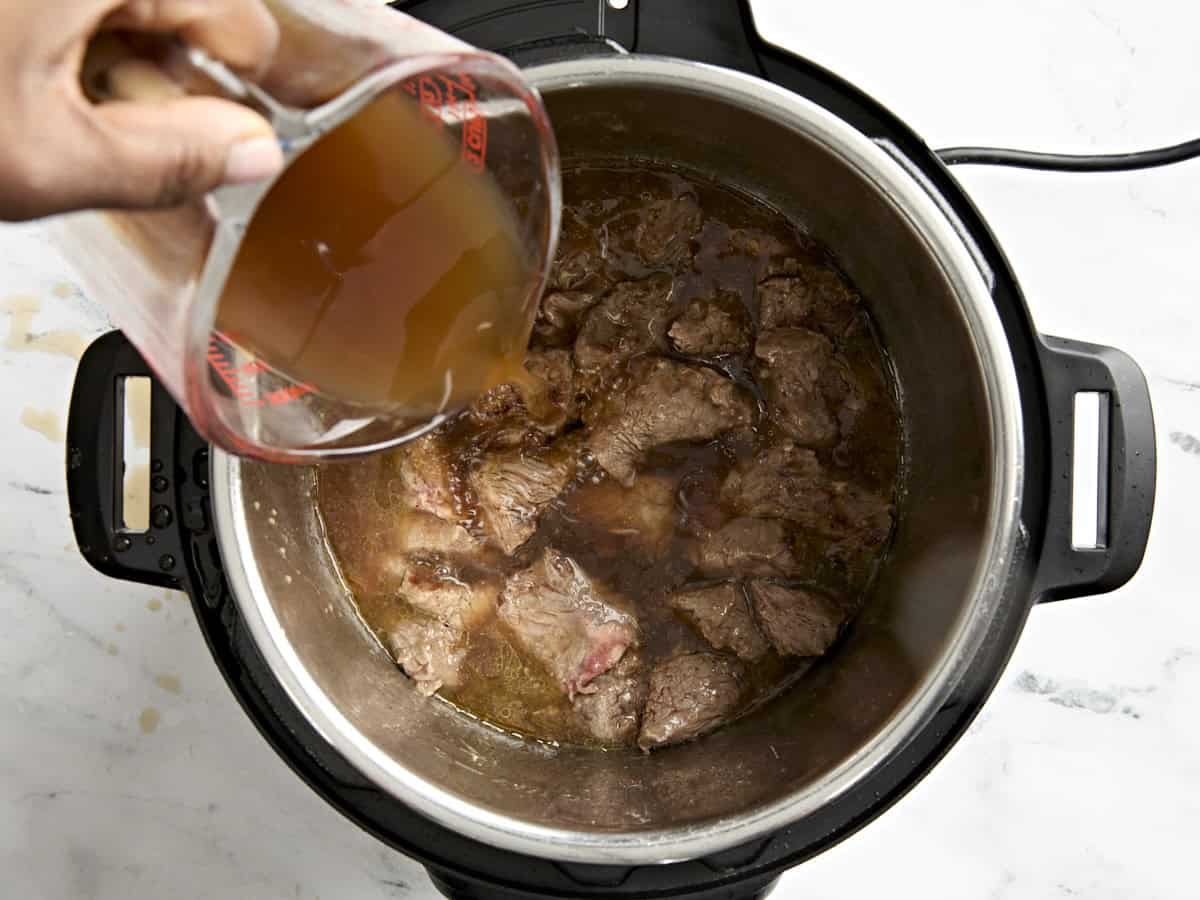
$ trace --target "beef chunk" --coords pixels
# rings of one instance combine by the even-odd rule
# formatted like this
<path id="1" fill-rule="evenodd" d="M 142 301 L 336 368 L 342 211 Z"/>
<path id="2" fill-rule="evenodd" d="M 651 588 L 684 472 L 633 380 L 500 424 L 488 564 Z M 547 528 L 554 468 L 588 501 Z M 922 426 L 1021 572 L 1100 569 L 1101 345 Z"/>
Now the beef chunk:
<path id="1" fill-rule="evenodd" d="M 729 232 L 726 255 L 750 257 L 754 265 L 756 280 L 761 281 L 781 276 L 794 276 L 816 261 L 814 248 L 811 243 L 792 237 L 787 238 L 754 228 L 736 228 Z"/>
<path id="2" fill-rule="evenodd" d="M 640 215 L 640 220 L 635 230 L 634 241 L 639 255 L 645 264 L 651 266 L 672 266 L 690 258 L 690 242 L 700 229 L 702 213 L 696 197 L 690 194 L 682 194 L 674 198 L 657 200 L 650 203 Z"/>
<path id="3" fill-rule="evenodd" d="M 475 493 L 482 521 L 495 542 L 505 554 L 510 555 L 534 533 L 541 510 L 562 492 L 575 476 L 577 463 L 576 443 L 567 437 L 557 445 L 535 451 L 516 449 L 503 450 L 487 456 L 468 476 L 470 484 Z"/>
<path id="4" fill-rule="evenodd" d="M 679 441 L 704 441 L 737 427 L 751 424 L 755 409 L 750 398 L 732 382 L 711 370 L 659 358 L 647 358 L 631 363 L 628 383 L 619 386 L 584 411 L 584 418 L 590 427 L 587 443 L 599 464 L 617 481 L 629 487 L 636 478 L 636 466 L 646 451 L 663 444 Z"/>
<path id="5" fill-rule="evenodd" d="M 598 690 L 593 680 L 613 667 L 637 638 L 636 623 L 623 600 L 591 580 L 575 561 L 556 550 L 548 548 L 531 566 L 509 577 L 500 596 L 499 616 L 512 631 L 520 646 L 544 665 L 569 697 Z"/>
<path id="6" fill-rule="evenodd" d="M 454 629 L 461 631 L 478 625 L 493 613 L 498 593 L 498 585 L 489 579 L 468 580 L 458 569 L 443 562 L 415 558 L 406 566 L 400 589 L 401 597 L 412 606 Z"/>
<path id="7" fill-rule="evenodd" d="M 460 632 L 436 620 L 420 618 L 402 622 L 391 629 L 384 637 L 385 646 L 407 675 L 414 680 L 417 690 L 424 695 L 431 695 L 444 686 L 453 687 L 459 683 L 459 672 L 466 655 L 466 643 Z"/>
<path id="8" fill-rule="evenodd" d="M 825 653 L 837 637 L 839 628 L 846 618 L 845 614 L 831 598 L 810 589 L 789 587 L 757 578 L 749 582 L 748 589 L 756 616 L 773 647 L 782 655 L 807 656 L 819 656 Z"/>
<path id="9" fill-rule="evenodd" d="M 672 282 L 669 276 L 659 274 L 643 280 L 618 283 L 585 317 L 575 343 L 575 357 L 580 369 L 586 372 L 607 370 L 628 359 L 653 350 L 661 345 L 665 328 Z"/>
<path id="10" fill-rule="evenodd" d="M 554 263 L 551 268 L 548 289 L 552 291 L 567 291 L 593 284 L 603 278 L 604 268 L 603 252 L 595 227 L 567 208 L 564 213 L 560 231 L 558 247 Z"/>
<path id="11" fill-rule="evenodd" d="M 735 293 L 721 291 L 712 297 L 699 297 L 690 301 L 683 314 L 678 317 L 667 332 L 675 348 L 681 353 L 699 356 L 711 356 L 723 354 L 743 353 L 748 349 L 750 341 L 750 318 Z"/>
<path id="12" fill-rule="evenodd" d="M 874 549 L 886 540 L 892 525 L 892 505 L 888 500 L 865 488 L 839 479 L 821 464 L 813 451 L 786 441 L 763 450 L 731 471 L 721 488 L 721 503 L 741 515 L 785 519 L 795 522 L 809 532 L 832 539 L 855 538 Z"/>
<path id="13" fill-rule="evenodd" d="M 688 740 L 711 731 L 735 716 L 742 696 L 741 667 L 735 660 L 705 652 L 678 655 L 656 665 L 650 676 L 647 698 L 637 743 L 643 750 Z"/>
<path id="14" fill-rule="evenodd" d="M 668 604 L 684 616 L 714 649 L 732 651 L 740 658 L 749 662 L 757 661 L 767 652 L 768 646 L 754 621 L 742 590 L 738 584 L 730 582 L 718 585 L 681 590 L 668 597 Z"/>
<path id="15" fill-rule="evenodd" d="M 353 587 L 369 595 L 398 593 L 413 558 L 444 561 L 450 558 L 474 557 L 481 549 L 480 542 L 461 526 L 425 512 L 409 510 L 393 514 L 384 533 L 367 534 L 358 544 L 342 548 L 339 553 Z"/>
<path id="16" fill-rule="evenodd" d="M 598 534 L 595 551 L 608 555 L 625 553 L 632 549 L 649 559 L 657 558 L 665 551 L 673 536 L 676 522 L 676 479 L 659 475 L 643 474 L 628 488 L 608 479 L 584 484 L 571 493 L 568 503 L 570 517 L 587 523 L 590 528 L 607 534 Z"/>
<path id="17" fill-rule="evenodd" d="M 583 315 L 593 307 L 600 297 L 595 291 L 557 291 L 547 294 L 542 300 L 533 330 L 535 338 L 543 345 L 549 347 L 569 347 L 574 344 Z"/>
<path id="18" fill-rule="evenodd" d="M 642 708 L 645 702 L 646 686 L 641 676 L 641 663 L 637 654 L 630 650 L 607 672 L 596 677 L 591 683 L 592 692 L 576 694 L 573 703 L 576 715 L 596 740 L 605 744 L 627 744 L 636 737 Z"/>
<path id="19" fill-rule="evenodd" d="M 398 475 L 411 507 L 445 519 L 455 519 L 456 507 L 453 489 L 453 476 L 448 449 L 443 436 L 438 431 L 410 441 L 398 449 Z"/>
<path id="20" fill-rule="evenodd" d="M 818 331 L 833 339 L 841 337 L 857 318 L 860 304 L 857 292 L 829 265 L 810 265 L 804 267 L 801 274 L 794 277 L 779 277 L 766 280 L 759 286 L 758 295 L 760 326 L 765 329 L 792 327 L 802 327 Z"/>
<path id="21" fill-rule="evenodd" d="M 838 438 L 838 422 L 822 391 L 822 376 L 832 363 L 833 349 L 828 339 L 821 335 L 803 328 L 780 328 L 762 332 L 755 344 L 756 374 L 764 389 L 771 417 L 781 429 L 801 445 L 815 447 L 830 447 Z"/>
<path id="22" fill-rule="evenodd" d="M 574 364 L 570 351 L 561 349 L 529 350 L 524 367 L 544 385 L 544 391 L 539 399 L 546 408 L 544 416 L 537 423 L 544 431 L 552 429 L 555 434 L 567 422 L 578 417 L 576 397 Z"/>
<path id="23" fill-rule="evenodd" d="M 750 518 L 738 518 L 729 522 L 720 529 L 704 537 L 693 548 L 693 560 L 702 574 L 711 577 L 754 575 L 793 575 L 797 573 L 798 563 L 783 523 L 777 520 Z"/>

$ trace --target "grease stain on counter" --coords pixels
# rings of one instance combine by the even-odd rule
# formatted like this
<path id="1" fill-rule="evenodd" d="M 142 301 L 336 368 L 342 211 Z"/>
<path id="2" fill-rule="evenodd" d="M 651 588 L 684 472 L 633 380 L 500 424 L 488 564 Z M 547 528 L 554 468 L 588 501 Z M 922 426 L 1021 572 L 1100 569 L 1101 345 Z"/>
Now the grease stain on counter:
<path id="1" fill-rule="evenodd" d="M 15 352 L 38 352 L 63 356 L 75 360 L 81 357 L 89 342 L 80 332 L 66 330 L 52 330 L 37 335 L 32 332 L 33 319 L 41 309 L 41 300 L 35 296 L 26 294 L 17 294 L 0 301 L 0 310 L 8 313 L 10 317 L 9 331 L 4 344 L 5 348 Z"/>
<path id="2" fill-rule="evenodd" d="M 141 712 L 138 719 L 139 726 L 142 733 L 148 735 L 153 733 L 157 728 L 161 719 L 161 713 L 154 707 L 146 707 Z"/>
<path id="3" fill-rule="evenodd" d="M 58 413 L 52 410 L 39 409 L 32 407 L 26 407 L 22 410 L 19 420 L 21 425 L 40 434 L 52 442 L 57 443 L 62 442 L 64 436 L 61 421 Z"/>
<path id="4" fill-rule="evenodd" d="M 182 683 L 180 676 L 165 673 L 155 676 L 155 683 L 157 687 L 170 693 L 176 694 L 180 694 L 182 689 Z"/>
<path id="5" fill-rule="evenodd" d="M 1194 455 L 1200 456 L 1200 438 L 1186 432 L 1178 431 L 1174 431 L 1169 435 L 1170 441 L 1186 453 Z"/>
<path id="6" fill-rule="evenodd" d="M 163 602 L 157 598 L 153 598 L 147 601 L 146 607 L 149 611 L 156 612 L 163 608 Z"/>

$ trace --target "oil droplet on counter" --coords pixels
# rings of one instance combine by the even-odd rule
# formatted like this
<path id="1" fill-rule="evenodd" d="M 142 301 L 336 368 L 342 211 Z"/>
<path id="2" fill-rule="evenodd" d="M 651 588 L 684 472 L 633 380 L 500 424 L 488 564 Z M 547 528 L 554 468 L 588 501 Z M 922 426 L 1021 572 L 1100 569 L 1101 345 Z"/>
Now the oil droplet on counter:
<path id="1" fill-rule="evenodd" d="M 122 623 L 116 623 L 114 627 L 117 632 L 125 632 L 125 625 Z"/>
<path id="2" fill-rule="evenodd" d="M 52 410 L 41 410 L 31 407 L 27 407 L 21 411 L 19 422 L 25 427 L 42 435 L 52 442 L 57 443 L 63 441 L 63 432 L 58 413 Z"/>
<path id="3" fill-rule="evenodd" d="M 114 656 L 118 654 L 119 650 L 116 644 L 110 642 L 105 645 L 105 650 L 110 656 Z"/>
<path id="4" fill-rule="evenodd" d="M 77 291 L 74 285 L 69 282 L 62 281 L 55 284 L 52 290 L 54 296 L 61 299 L 66 299 L 75 295 Z"/>
<path id="5" fill-rule="evenodd" d="M 162 601 L 157 598 L 153 598 L 147 602 L 146 606 L 149 611 L 158 611 L 162 609 L 163 605 Z"/>
<path id="6" fill-rule="evenodd" d="M 158 726 L 161 718 L 160 712 L 155 707 L 146 707 L 141 712 L 138 720 L 140 729 L 143 734 L 150 734 L 154 732 Z"/>
<path id="7" fill-rule="evenodd" d="M 155 677 L 155 684 L 160 688 L 171 693 L 176 694 L 181 693 L 181 680 L 179 676 L 168 674 L 161 674 Z"/>

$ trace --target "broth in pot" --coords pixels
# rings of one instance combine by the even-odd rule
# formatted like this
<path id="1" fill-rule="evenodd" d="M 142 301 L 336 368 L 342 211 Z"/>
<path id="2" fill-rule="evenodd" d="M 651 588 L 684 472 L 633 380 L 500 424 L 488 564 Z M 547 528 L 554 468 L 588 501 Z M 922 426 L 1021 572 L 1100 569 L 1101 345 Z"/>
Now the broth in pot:
<path id="1" fill-rule="evenodd" d="M 364 620 L 416 687 L 500 728 L 542 741 L 647 750 L 700 737 L 784 691 L 833 646 L 862 603 L 891 539 L 901 452 L 895 383 L 860 297 L 823 246 L 772 209 L 744 195 L 673 170 L 595 163 L 566 171 L 560 247 L 519 379 L 491 390 L 434 432 L 388 453 L 320 469 L 317 503 L 332 550 Z"/>

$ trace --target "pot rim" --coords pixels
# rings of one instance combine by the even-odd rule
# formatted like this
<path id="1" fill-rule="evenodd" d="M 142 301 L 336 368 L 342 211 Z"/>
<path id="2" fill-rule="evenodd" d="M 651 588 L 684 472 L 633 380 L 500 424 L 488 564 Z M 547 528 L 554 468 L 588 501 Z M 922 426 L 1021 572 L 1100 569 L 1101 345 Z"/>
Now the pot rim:
<path id="1" fill-rule="evenodd" d="M 668 863 L 707 856 L 766 836 L 830 804 L 904 748 L 944 704 L 987 637 L 1014 564 L 1020 530 L 1020 507 L 1024 478 L 1024 448 L 1019 385 L 1006 335 L 970 242 L 929 189 L 893 153 L 815 103 L 764 80 L 727 69 L 679 59 L 632 54 L 588 58 L 545 64 L 525 70 L 526 77 L 540 90 L 563 90 L 579 86 L 655 86 L 703 93 L 768 116 L 827 146 L 862 177 L 872 182 L 921 237 L 953 288 L 981 364 L 991 432 L 993 477 L 989 502 L 986 548 L 972 578 L 974 602 L 963 610 L 938 660 L 883 729 L 820 780 L 748 813 L 681 828 L 618 833 L 549 828 L 491 811 L 419 777 L 377 747 L 347 719 L 307 671 L 276 616 L 259 575 L 246 567 L 242 550 L 249 545 L 247 518 L 241 505 L 241 460 L 213 449 L 211 481 L 215 527 L 231 593 L 263 659 L 308 723 L 343 757 L 383 791 L 441 825 L 483 843 L 514 852 L 572 862 L 602 864 Z"/>

